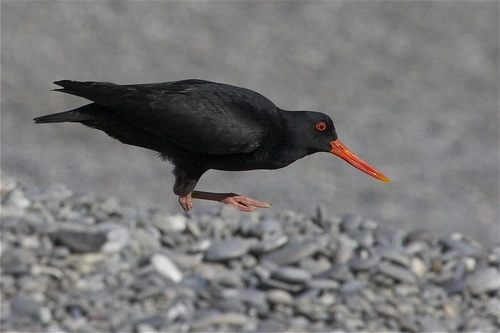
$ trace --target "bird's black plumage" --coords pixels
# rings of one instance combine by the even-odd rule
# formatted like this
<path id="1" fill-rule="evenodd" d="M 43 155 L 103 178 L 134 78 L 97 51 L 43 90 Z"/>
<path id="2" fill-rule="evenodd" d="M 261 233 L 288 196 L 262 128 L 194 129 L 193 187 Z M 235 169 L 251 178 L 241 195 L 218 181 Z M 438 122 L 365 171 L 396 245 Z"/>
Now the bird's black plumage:
<path id="1" fill-rule="evenodd" d="M 197 181 L 208 169 L 228 170 L 277 169 L 285 166 L 307 155 L 321 151 L 332 152 L 332 143 L 338 139 L 332 120 L 323 113 L 308 111 L 285 111 L 274 105 L 268 98 L 248 89 L 207 81 L 190 79 L 181 81 L 147 84 L 120 85 L 103 82 L 81 82 L 65 80 L 54 82 L 63 88 L 56 90 L 88 99 L 91 103 L 73 110 L 35 118 L 35 123 L 76 122 L 101 130 L 124 143 L 157 151 L 175 165 L 176 184 L 173 191 L 182 198 L 193 197 L 218 200 L 211 197 L 205 192 L 194 191 Z M 191 203 L 184 205 L 180 199 L 184 209 L 191 209 Z M 242 206 L 252 206 L 247 203 Z"/>

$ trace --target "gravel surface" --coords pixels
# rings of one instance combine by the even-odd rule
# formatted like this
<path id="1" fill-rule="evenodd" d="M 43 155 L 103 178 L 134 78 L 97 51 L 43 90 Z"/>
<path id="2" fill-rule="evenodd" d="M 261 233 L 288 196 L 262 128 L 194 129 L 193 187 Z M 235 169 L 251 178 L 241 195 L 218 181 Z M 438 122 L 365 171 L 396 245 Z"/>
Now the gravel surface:
<path id="1" fill-rule="evenodd" d="M 292 211 L 283 211 L 273 217 L 260 213 L 243 213 L 224 205 L 217 213 L 168 214 L 164 209 L 131 206 L 114 197 L 101 198 L 87 194 L 75 193 L 60 182 L 41 190 L 28 189 L 3 173 L 1 181 L 1 244 L 0 248 L 1 332 L 290 332 L 385 332 L 498 332 L 500 328 L 500 247 L 486 247 L 459 233 L 438 238 L 428 230 L 407 231 L 356 215 L 331 215 L 321 206 L 313 217 Z"/>
<path id="2" fill-rule="evenodd" d="M 352 212 L 408 230 L 424 227 L 440 237 L 458 231 L 491 246 L 499 240 L 499 173 L 499 24 L 500 2 L 496 1 L 1 1 L 1 168 L 31 188 L 45 188 L 55 182 L 62 182 L 71 188 L 105 197 L 117 196 L 134 205 L 163 207 L 173 214 L 182 212 L 172 191 L 174 181 L 169 164 L 160 162 L 152 152 L 123 145 L 102 133 L 77 124 L 34 125 L 32 118 L 84 105 L 83 99 L 52 92 L 52 81 L 63 79 L 108 81 L 122 84 L 169 81 L 187 78 L 199 78 L 242 86 L 264 94 L 282 108 L 294 110 L 308 109 L 328 113 L 334 120 L 340 139 L 354 152 L 391 178 L 391 183 L 381 183 L 328 154 L 315 154 L 278 171 L 228 172 L 211 171 L 202 177 L 198 189 L 242 194 L 274 204 L 264 213 L 271 217 L 288 208 L 313 216 L 319 204 L 338 214 Z M 215 208 L 215 204 L 197 201 L 195 208 L 199 214 Z M 386 229 L 388 242 L 399 236 Z M 174 228 L 188 222 L 180 219 Z M 370 242 L 371 234 L 362 242 Z"/>

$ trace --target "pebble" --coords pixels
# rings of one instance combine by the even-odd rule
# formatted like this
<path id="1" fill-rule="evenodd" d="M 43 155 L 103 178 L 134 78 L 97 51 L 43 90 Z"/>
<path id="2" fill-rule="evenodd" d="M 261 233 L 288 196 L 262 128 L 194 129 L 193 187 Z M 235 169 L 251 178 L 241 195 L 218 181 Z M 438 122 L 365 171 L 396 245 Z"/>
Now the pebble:
<path id="1" fill-rule="evenodd" d="M 468 285 L 471 289 L 472 293 L 476 295 L 486 292 L 496 291 L 496 290 L 500 289 L 500 274 L 499 270 L 491 267 L 484 270 L 479 271 L 473 274 L 469 277 L 467 281 Z"/>
<path id="2" fill-rule="evenodd" d="M 88 252 L 95 252 L 99 250 L 103 244 L 107 241 L 107 237 L 105 233 L 101 232 L 86 231 L 64 230 L 57 230 L 52 236 L 56 242 L 65 246 L 74 252 L 79 252 L 83 253 Z"/>
<path id="3" fill-rule="evenodd" d="M 293 284 L 303 284 L 311 279 L 311 275 L 305 270 L 297 267 L 287 266 L 282 266 L 277 269 L 271 272 L 271 278 L 281 281 Z"/>
<path id="4" fill-rule="evenodd" d="M 353 255 L 354 254 L 354 250 L 357 248 L 358 244 L 355 240 L 352 239 L 348 236 L 344 234 L 341 234 L 338 239 L 338 246 L 337 250 L 335 254 L 334 261 L 336 263 L 345 263 L 349 261 Z"/>
<path id="5" fill-rule="evenodd" d="M 350 280 L 341 285 L 339 289 L 340 292 L 344 294 L 348 294 L 357 292 L 363 288 L 365 287 L 366 283 L 362 281 L 356 280 Z"/>
<path id="6" fill-rule="evenodd" d="M 165 255 L 159 253 L 153 255 L 150 260 L 152 265 L 154 269 L 162 275 L 168 278 L 177 283 L 183 280 L 183 273 L 179 270 L 173 261 Z"/>
<path id="7" fill-rule="evenodd" d="M 102 251 L 105 253 L 115 253 L 119 252 L 123 249 L 129 244 L 131 237 L 130 232 L 126 228 L 122 227 L 117 227 L 110 230 L 106 233 L 106 238 L 107 238 L 106 242 L 102 247 Z M 154 247 L 155 243 L 153 240 L 151 243 L 147 244 Z"/>
<path id="8" fill-rule="evenodd" d="M 49 322 L 51 318 L 50 311 L 42 306 L 38 302 L 27 296 L 23 295 L 17 295 L 12 299 L 11 304 L 11 310 L 14 315 L 25 315 L 30 317 L 35 320 L 45 323 Z"/>
<path id="9" fill-rule="evenodd" d="M 342 219 L 340 223 L 340 229 L 343 231 L 351 231 L 358 230 L 360 227 L 364 219 L 360 216 L 355 214 L 347 214 L 342 217 Z"/>
<path id="10" fill-rule="evenodd" d="M 278 234 L 271 234 L 270 236 L 265 238 L 261 241 L 252 247 L 252 252 L 258 255 L 268 252 L 272 251 L 282 246 L 287 243 L 289 239 L 286 235 Z"/>
<path id="11" fill-rule="evenodd" d="M 1 273 L 6 274 L 18 275 L 28 273 L 30 269 L 31 265 L 37 262 L 35 255 L 30 251 L 26 249 L 20 248 L 10 248 L 3 251 L 0 261 Z"/>
<path id="12" fill-rule="evenodd" d="M 266 297 L 267 301 L 272 305 L 277 304 L 282 304 L 289 305 L 293 304 L 294 300 L 293 296 L 288 292 L 284 290 L 276 289 L 267 292 Z"/>
<path id="13" fill-rule="evenodd" d="M 385 275 L 395 279 L 399 281 L 407 282 L 412 284 L 416 283 L 416 276 L 410 271 L 400 266 L 395 265 L 387 262 L 383 262 L 378 266 L 378 270 Z"/>
<path id="14" fill-rule="evenodd" d="M 313 279 L 307 282 L 307 287 L 311 289 L 332 290 L 338 290 L 340 285 L 338 281 L 318 278 L 319 279 Z"/>
<path id="15" fill-rule="evenodd" d="M 0 285 L 2 328 L 9 332 L 40 331 L 123 332 L 270 331 L 334 332 L 367 331 L 461 331 L 490 332 L 500 331 L 500 272 L 500 247 L 488 249 L 459 234 L 444 236 L 438 240 L 427 230 L 406 231 L 356 215 L 329 216 L 324 207 L 317 210 L 313 218 L 290 210 L 272 217 L 259 212 L 244 214 L 224 206 L 217 212 L 197 212 L 171 215 L 159 208 L 138 208 L 120 203 L 119 199 L 112 197 L 103 200 L 87 194 L 75 195 L 62 184 L 28 195 L 20 183 L 2 178 L 2 229 L 0 263 Z"/>
<path id="16" fill-rule="evenodd" d="M 364 258 L 358 256 L 354 257 L 353 257 L 349 260 L 348 264 L 352 271 L 364 271 L 369 270 L 378 265 L 381 259 L 380 255 L 379 255 L 375 253 L 371 253 L 373 254 L 368 254 L 368 256 Z"/>
<path id="17" fill-rule="evenodd" d="M 218 262 L 219 261 L 225 261 L 231 259 L 240 257 L 248 253 L 249 248 L 249 244 L 247 241 L 240 239 L 230 239 L 222 241 L 216 241 L 212 242 L 208 248 L 205 253 L 205 260 Z"/>
<path id="18" fill-rule="evenodd" d="M 261 257 L 262 260 L 266 260 L 271 261 L 279 265 L 286 265 L 295 263 L 299 261 L 304 258 L 309 256 L 316 252 L 319 248 L 317 243 L 310 241 L 301 243 L 297 242 L 291 241 L 281 248 L 267 254 Z"/>

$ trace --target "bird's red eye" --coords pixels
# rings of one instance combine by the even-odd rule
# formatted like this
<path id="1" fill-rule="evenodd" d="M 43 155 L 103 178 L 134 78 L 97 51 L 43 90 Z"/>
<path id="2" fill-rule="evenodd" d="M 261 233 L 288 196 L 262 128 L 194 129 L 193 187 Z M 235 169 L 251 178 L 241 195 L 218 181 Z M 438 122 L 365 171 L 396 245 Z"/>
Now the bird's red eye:
<path id="1" fill-rule="evenodd" d="M 321 131 L 325 130 L 327 126 L 325 122 L 321 121 L 316 124 L 316 129 L 320 131 Z"/>

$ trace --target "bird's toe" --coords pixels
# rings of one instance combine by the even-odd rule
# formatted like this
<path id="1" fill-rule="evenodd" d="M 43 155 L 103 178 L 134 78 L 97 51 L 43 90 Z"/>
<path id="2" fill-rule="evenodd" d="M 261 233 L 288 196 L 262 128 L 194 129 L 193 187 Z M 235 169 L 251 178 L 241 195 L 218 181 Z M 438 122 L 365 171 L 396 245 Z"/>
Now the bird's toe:
<path id="1" fill-rule="evenodd" d="M 179 196 L 179 202 L 181 206 L 186 212 L 190 211 L 193 207 L 193 206 L 191 194 L 190 192 L 188 195 L 183 196 Z"/>
<path id="2" fill-rule="evenodd" d="M 232 194 L 220 201 L 223 203 L 232 205 L 242 211 L 249 212 L 253 211 L 257 208 L 266 208 L 271 207 L 271 204 L 253 199 L 248 197 L 235 194 Z"/>

